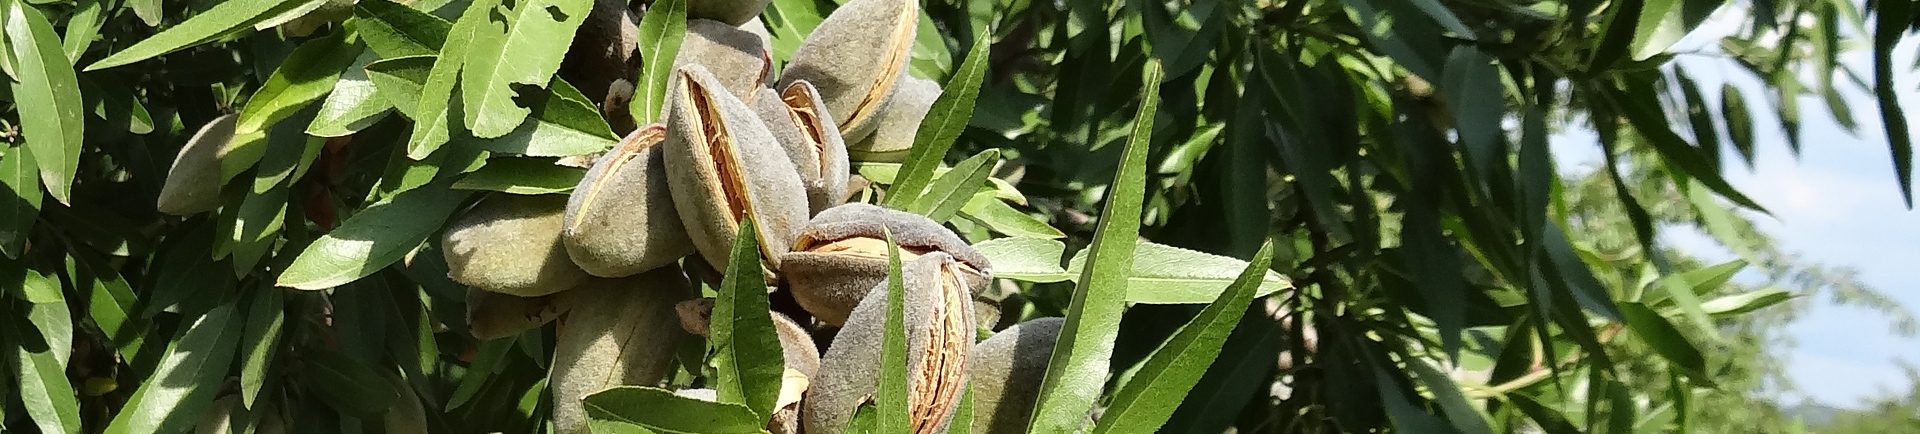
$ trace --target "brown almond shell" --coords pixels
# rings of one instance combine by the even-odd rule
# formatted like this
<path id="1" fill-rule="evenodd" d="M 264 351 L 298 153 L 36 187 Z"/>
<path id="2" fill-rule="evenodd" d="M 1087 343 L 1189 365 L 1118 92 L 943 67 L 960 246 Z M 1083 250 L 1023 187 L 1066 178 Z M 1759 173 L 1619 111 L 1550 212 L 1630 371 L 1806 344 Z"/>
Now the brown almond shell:
<path id="1" fill-rule="evenodd" d="M 957 408 L 959 392 L 966 386 L 968 360 L 973 345 L 974 321 L 970 297 L 952 281 L 952 273 L 959 263 L 945 253 L 933 252 L 902 265 L 904 327 L 907 338 L 909 409 L 916 433 L 943 433 Z M 886 282 L 882 282 L 860 303 L 823 357 L 819 372 L 804 395 L 802 417 L 806 432 L 835 432 L 846 425 L 858 407 L 873 396 L 878 386 L 876 373 L 881 370 L 882 344 L 887 307 Z"/>
<path id="2" fill-rule="evenodd" d="M 777 270 L 779 255 L 786 252 L 794 235 L 807 217 L 806 195 L 795 168 L 769 130 L 745 103 L 726 92 L 704 67 L 694 64 L 676 71 L 667 100 L 667 135 L 663 145 L 670 190 L 679 217 L 700 255 L 716 270 L 725 270 L 741 219 L 751 214 L 756 224 L 761 251 L 768 269 Z"/>
<path id="3" fill-rule="evenodd" d="M 602 277 L 624 277 L 667 265 L 695 251 L 674 206 L 660 144 L 666 136 L 664 125 L 656 124 L 634 131 L 612 150 L 597 160 L 569 195 L 562 238 L 568 254 L 577 265 L 589 274 Z"/>
<path id="4" fill-rule="evenodd" d="M 753 100 L 752 104 L 760 117 L 783 147 L 799 173 L 808 197 L 810 216 L 842 203 L 847 194 L 847 182 L 850 175 L 846 145 L 818 93 L 810 83 L 803 80 L 791 83 L 781 91 Z"/>
<path id="5" fill-rule="evenodd" d="M 441 242 L 451 280 L 478 289 L 526 297 L 550 294 L 572 288 L 588 276 L 568 256 L 560 237 L 563 223 L 566 198 L 558 195 L 518 195 L 501 193 L 489 196 L 462 215 L 446 231 Z"/>
<path id="6" fill-rule="evenodd" d="M 797 48 L 782 72 L 776 88 L 804 79 L 819 88 L 822 98 L 847 142 L 857 142 L 872 132 L 879 113 L 893 93 L 897 83 L 905 77 L 919 17 L 918 2 L 895 0 L 852 0 L 833 11 Z"/>
<path id="7" fill-rule="evenodd" d="M 673 308 L 676 303 L 697 295 L 678 267 L 663 267 L 631 277 L 616 279 L 595 279 L 567 296 L 571 309 L 557 324 L 549 386 L 554 399 L 553 420 L 558 433 L 584 433 L 588 431 L 586 413 L 580 400 L 594 392 L 616 385 L 655 385 L 672 372 L 676 344 L 686 334 L 679 329 Z"/>
<path id="8" fill-rule="evenodd" d="M 966 282 L 976 295 L 988 285 L 991 271 L 987 259 L 945 227 L 923 216 L 862 203 L 849 203 L 820 212 L 796 237 L 793 251 L 782 255 L 780 267 L 782 277 L 798 303 L 823 323 L 840 325 L 875 285 L 886 278 L 888 263 L 885 251 L 854 254 L 843 252 L 816 252 L 807 250 L 816 245 L 850 238 L 868 238 L 884 240 L 889 232 L 905 254 L 943 251 L 967 266 Z"/>

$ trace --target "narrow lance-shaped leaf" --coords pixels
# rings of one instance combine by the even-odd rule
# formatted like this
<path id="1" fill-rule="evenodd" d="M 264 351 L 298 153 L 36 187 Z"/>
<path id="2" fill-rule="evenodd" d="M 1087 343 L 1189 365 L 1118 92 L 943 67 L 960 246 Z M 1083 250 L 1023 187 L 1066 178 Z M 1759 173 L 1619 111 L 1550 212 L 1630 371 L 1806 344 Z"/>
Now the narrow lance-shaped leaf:
<path id="1" fill-rule="evenodd" d="M 37 164 L 42 182 L 54 199 L 64 204 L 70 204 L 71 183 L 77 170 L 84 136 L 83 112 L 77 76 L 62 50 L 60 41 L 47 20 L 38 10 L 22 1 L 8 2 L 5 23 L 6 47 L 13 61 L 18 81 L 12 83 L 14 106 L 19 113 L 22 132 Z"/>
<path id="2" fill-rule="evenodd" d="M 235 29 L 251 26 L 255 23 L 273 16 L 282 11 L 298 7 L 302 4 L 327 0 L 232 0 L 218 3 L 189 19 L 155 34 L 86 67 L 85 70 L 90 71 L 130 64 L 210 41 Z M 159 2 L 133 1 L 135 12 L 142 11 L 143 6 L 154 6 L 154 15 L 157 20 Z"/>
<path id="3" fill-rule="evenodd" d="M 1125 386 L 1118 391 L 1094 428 L 1095 433 L 1125 432 L 1148 433 L 1157 431 L 1168 419 L 1216 358 L 1230 333 L 1238 325 L 1271 265 L 1274 245 L 1269 241 L 1256 254 L 1237 279 L 1210 304 L 1153 352 Z"/>
<path id="4" fill-rule="evenodd" d="M 461 76 L 465 123 L 475 137 L 488 138 L 504 135 L 519 126 L 527 117 L 529 110 L 516 104 L 514 98 L 523 96 L 521 86 L 544 87 L 558 69 L 578 27 L 591 10 L 594 0 L 520 0 L 509 4 L 510 8 L 489 12 L 488 23 L 472 34 L 470 52 L 482 55 L 464 56 Z"/>
<path id="5" fill-rule="evenodd" d="M 685 36 L 687 0 L 662 0 L 652 4 L 638 26 L 638 37 L 639 55 L 642 62 L 637 85 L 628 109 L 637 126 L 661 122 L 660 115 L 676 56 Z"/>
<path id="6" fill-rule="evenodd" d="M 303 43 L 290 54 L 252 96 L 241 110 L 236 132 L 241 135 L 262 131 L 281 120 L 291 116 L 303 107 L 325 96 L 348 66 L 352 65 L 364 48 L 350 32 L 340 31 L 330 36 Z"/>
<path id="7" fill-rule="evenodd" d="M 996 149 L 989 149 L 963 161 L 938 179 L 914 202 L 909 211 L 925 215 L 936 222 L 944 222 L 953 218 L 985 181 L 993 168 L 993 164 L 999 160 L 1000 152 Z"/>
<path id="8" fill-rule="evenodd" d="M 15 324 L 24 326 L 26 322 L 7 320 L 8 324 L 0 324 L 0 331 L 5 331 L 0 348 L 5 350 L 6 366 L 12 367 L 14 371 L 8 373 L 16 380 L 15 386 L 19 388 L 21 401 L 26 412 L 42 433 L 75 434 L 81 432 L 81 422 L 76 394 L 52 348 L 45 342 L 30 338 L 31 334 L 15 330 Z"/>
<path id="9" fill-rule="evenodd" d="M 916 203 L 933 178 L 935 170 L 970 120 L 981 85 L 987 72 L 991 38 L 983 34 L 975 37 L 975 43 L 964 62 L 949 80 L 925 116 L 914 137 L 914 143 L 901 167 L 895 183 L 888 189 L 887 206 L 898 209 L 905 209 Z"/>
<path id="10" fill-rule="evenodd" d="M 597 421 L 608 421 L 644 427 L 661 433 L 710 434 L 759 433 L 764 425 L 753 411 L 740 404 L 712 402 L 677 395 L 665 389 L 640 386 L 618 386 L 587 396 L 583 402 L 589 417 Z"/>
<path id="11" fill-rule="evenodd" d="M 1889 143 L 1896 174 L 1896 179 L 1907 208 L 1913 207 L 1912 175 L 1912 140 L 1905 116 L 1896 94 L 1898 83 L 1893 79 L 1892 50 L 1899 40 L 1907 31 L 1911 17 L 1912 0 L 1878 0 L 1874 33 L 1874 90 Z"/>
<path id="12" fill-rule="evenodd" d="M 1246 266 L 1247 261 L 1140 240 L 1133 256 L 1133 269 L 1128 278 L 1127 302 L 1153 304 L 1194 304 L 1211 302 L 1237 279 L 1238 272 Z M 1291 279 L 1279 273 L 1270 271 L 1265 274 L 1256 291 L 1255 297 L 1261 297 L 1292 287 Z M 1089 251 L 1083 250 L 1070 259 L 1064 273 L 1064 278 L 1077 280 L 1083 276 Z M 996 276 L 1000 269 L 996 261 Z"/>
<path id="13" fill-rule="evenodd" d="M 1145 194 L 1146 174 L 1146 157 L 1159 100 L 1158 93 L 1161 77 L 1160 64 L 1150 60 L 1146 68 L 1140 105 L 1132 122 L 1132 130 L 1095 231 L 1087 266 L 1076 286 L 1059 341 L 1052 354 L 1031 421 L 1030 430 L 1038 432 L 1075 432 L 1090 412 L 1106 379 L 1128 287 L 1127 270 L 1131 270 Z"/>
<path id="14" fill-rule="evenodd" d="M 5 155 L 0 157 L 0 184 L 5 184 L 8 194 L 0 197 L 0 253 L 11 259 L 18 259 L 23 253 L 30 231 L 38 213 L 42 196 L 37 166 L 31 157 L 29 147 L 14 147 Z"/>
<path id="15" fill-rule="evenodd" d="M 311 290 L 326 289 L 359 279 L 393 263 L 426 240 L 471 192 L 450 190 L 442 183 L 435 183 L 403 192 L 386 201 L 373 204 L 349 218 L 338 227 L 306 247 L 278 278 L 277 286 Z"/>
<path id="16" fill-rule="evenodd" d="M 463 63 L 477 34 L 488 30 L 491 11 L 500 5 L 502 0 L 477 0 L 472 2 L 458 20 L 453 23 L 424 83 L 416 100 L 418 105 L 413 114 L 414 122 L 407 146 L 407 157 L 422 161 L 447 142 L 453 134 L 449 110 L 458 104 L 451 104 L 454 89 Z M 405 108 L 402 104 L 396 102 L 395 106 Z"/>
<path id="17" fill-rule="evenodd" d="M 1743 194 L 1726 181 L 1706 157 L 1672 131 L 1657 98 L 1658 92 L 1652 89 L 1651 83 L 1643 78 L 1631 78 L 1625 81 L 1625 89 L 1606 87 L 1601 90 L 1603 97 L 1630 121 L 1636 131 L 1646 138 L 1668 167 L 1681 171 L 1697 179 L 1722 196 L 1745 207 L 1765 213 L 1766 209 Z"/>
<path id="18" fill-rule="evenodd" d="M 256 288 L 251 296 L 240 348 L 242 352 L 241 387 L 242 404 L 249 408 L 254 408 L 258 393 L 265 382 L 268 367 L 273 362 L 285 315 L 283 297 L 280 289 L 272 287 Z"/>
<path id="19" fill-rule="evenodd" d="M 1653 310 L 1642 304 L 1634 302 L 1625 302 L 1619 306 L 1629 329 L 1659 355 L 1675 364 L 1681 372 L 1697 380 L 1706 380 L 1707 371 L 1704 358 L 1695 345 L 1690 342 L 1670 323 Z"/>
<path id="20" fill-rule="evenodd" d="M 372 50 L 384 58 L 437 54 L 444 44 L 452 24 L 437 16 L 395 2 L 384 0 L 362 0 L 354 3 L 355 20 L 349 21 L 353 28 Z"/>
<path id="21" fill-rule="evenodd" d="M 179 431 L 189 426 L 210 406 L 233 359 L 241 328 L 234 325 L 236 305 L 229 301 L 190 321 L 167 351 L 153 372 L 132 395 L 123 409 L 104 430 L 108 434 L 129 434 Z"/>
<path id="22" fill-rule="evenodd" d="M 719 402 L 744 405 L 763 422 L 770 419 L 780 391 L 784 366 L 783 352 L 771 316 L 754 221 L 749 217 L 741 222 L 729 263 L 717 295 L 710 325 L 710 342 L 714 365 L 718 367 L 714 388 Z"/>
<path id="23" fill-rule="evenodd" d="M 903 433 L 912 431 L 912 422 L 910 418 L 907 347 L 903 300 L 905 292 L 900 252 L 891 230 L 886 230 L 889 259 L 886 295 L 887 308 L 883 330 L 881 370 L 878 382 L 874 408 L 877 415 L 880 432 Z"/>

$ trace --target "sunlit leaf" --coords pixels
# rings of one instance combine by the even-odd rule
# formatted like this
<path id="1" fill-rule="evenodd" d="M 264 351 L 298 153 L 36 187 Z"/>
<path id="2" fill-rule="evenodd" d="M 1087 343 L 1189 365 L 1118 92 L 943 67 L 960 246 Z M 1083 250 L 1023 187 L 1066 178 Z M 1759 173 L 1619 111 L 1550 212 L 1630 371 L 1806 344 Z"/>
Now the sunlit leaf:
<path id="1" fill-rule="evenodd" d="M 666 96 L 672 68 L 685 34 L 687 0 L 661 0 L 652 4 L 638 26 L 638 54 L 643 64 L 639 72 L 638 85 L 630 102 L 630 112 L 637 126 L 661 122 L 660 115 Z"/>
<path id="2" fill-rule="evenodd" d="M 185 21 L 161 31 L 86 67 L 86 72 L 130 64 L 208 42 L 233 30 L 249 27 L 256 23 L 288 10 L 299 8 L 306 4 L 323 2 L 328 0 L 234 0 L 219 3 Z M 146 1 L 132 1 L 135 11 L 141 11 Z M 142 13 L 142 17 L 152 23 L 159 20 Z M 159 6 L 157 0 L 152 6 Z"/>
<path id="3" fill-rule="evenodd" d="M 82 103 L 77 76 L 62 50 L 61 43 L 44 15 L 23 1 L 7 2 L 6 18 L 4 22 L 8 49 L 18 80 L 11 83 L 12 98 L 19 115 L 21 132 L 39 170 L 42 183 L 53 198 L 63 204 L 69 204 L 73 180 L 78 169 L 84 134 Z"/>
<path id="4" fill-rule="evenodd" d="M 784 362 L 781 344 L 772 321 L 755 224 L 751 218 L 741 222 L 726 271 L 717 293 L 711 318 L 709 343 L 713 364 L 718 368 L 714 386 L 719 402 L 742 405 L 753 412 L 762 423 L 771 418 L 781 388 Z"/>
<path id="5" fill-rule="evenodd" d="M 975 42 L 966 59 L 949 79 L 941 93 L 923 119 L 914 137 L 914 142 L 903 162 L 898 177 L 888 190 L 887 206 L 898 209 L 909 208 L 923 196 L 934 176 L 934 172 L 972 117 L 976 100 L 988 69 L 990 38 L 976 36 Z"/>
<path id="6" fill-rule="evenodd" d="M 593 7 L 593 0 L 521 0 L 502 4 L 504 10 L 489 11 L 486 24 L 472 34 L 468 53 L 485 53 L 481 55 L 462 56 L 461 86 L 465 123 L 475 137 L 490 138 L 502 136 L 512 131 L 526 119 L 530 109 L 516 105 L 515 99 L 532 96 L 528 87 L 545 87 L 558 69 L 578 27 Z"/>

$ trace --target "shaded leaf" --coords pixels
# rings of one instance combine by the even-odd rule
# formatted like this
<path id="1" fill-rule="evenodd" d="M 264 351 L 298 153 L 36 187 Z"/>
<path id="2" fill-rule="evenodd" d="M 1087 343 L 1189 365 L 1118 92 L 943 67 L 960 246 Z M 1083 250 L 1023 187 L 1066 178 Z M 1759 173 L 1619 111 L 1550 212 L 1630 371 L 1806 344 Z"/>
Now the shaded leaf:
<path id="1" fill-rule="evenodd" d="M 618 386 L 589 395 L 584 400 L 584 406 L 590 418 L 600 421 L 610 421 L 642 426 L 663 433 L 708 434 L 759 433 L 763 425 L 756 414 L 743 405 L 705 401 L 677 395 L 665 389 L 641 386 Z"/>
<path id="2" fill-rule="evenodd" d="M 1624 316 L 1624 320 L 1630 330 L 1653 349 L 1655 353 L 1672 362 L 1690 377 L 1705 381 L 1707 372 L 1704 358 L 1695 345 L 1690 342 L 1670 323 L 1656 312 L 1641 303 L 1627 302 L 1620 304 L 1620 309 Z"/>
<path id="3" fill-rule="evenodd" d="M 19 259 L 23 253 L 38 212 L 43 194 L 40 189 L 40 180 L 37 166 L 31 157 L 28 147 L 11 148 L 8 153 L 0 157 L 0 184 L 5 184 L 8 194 L 0 197 L 0 252 L 10 259 Z"/>
<path id="4" fill-rule="evenodd" d="M 282 290 L 272 287 L 255 288 L 250 298 L 246 322 L 240 345 L 242 359 L 240 380 L 242 404 L 249 408 L 254 408 L 257 396 L 266 379 L 267 372 L 274 359 L 285 315 Z"/>
<path id="5" fill-rule="evenodd" d="M 1912 163 L 1913 159 L 1912 140 L 1903 110 L 1899 103 L 1896 93 L 1900 84 L 1894 80 L 1892 50 L 1910 27 L 1912 0 L 1877 0 L 1873 36 L 1873 47 L 1874 93 L 1881 112 L 1881 119 L 1888 139 L 1898 185 L 1908 209 L 1913 207 Z"/>
<path id="6" fill-rule="evenodd" d="M 344 414 L 364 417 L 381 415 L 387 412 L 397 397 L 393 388 L 374 368 L 336 351 L 319 351 L 305 354 L 304 363 L 297 373 L 306 390 L 314 392 L 317 397 Z"/>
<path id="7" fill-rule="evenodd" d="M 0 349 L 6 350 L 7 366 L 11 367 L 15 385 L 19 388 L 19 397 L 27 414 L 42 433 L 76 434 L 81 432 L 82 428 L 76 394 L 64 371 L 64 365 L 55 352 L 51 342 L 30 342 L 27 334 L 17 330 L 11 325 L 24 323 L 9 320 L 7 324 L 0 324 L 0 331 L 6 332 Z"/>

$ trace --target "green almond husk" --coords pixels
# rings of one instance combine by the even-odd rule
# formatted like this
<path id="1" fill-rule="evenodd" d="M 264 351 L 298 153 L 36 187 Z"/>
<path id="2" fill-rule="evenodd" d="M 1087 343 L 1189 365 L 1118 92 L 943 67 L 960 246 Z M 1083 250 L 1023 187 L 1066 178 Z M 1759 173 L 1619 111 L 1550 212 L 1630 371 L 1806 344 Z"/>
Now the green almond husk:
<path id="1" fill-rule="evenodd" d="M 842 203 L 847 195 L 847 183 L 850 173 L 846 146 L 819 96 L 818 91 L 808 82 L 803 80 L 794 82 L 781 91 L 754 100 L 752 105 L 786 152 L 798 171 L 808 196 L 810 216 Z"/>
<path id="2" fill-rule="evenodd" d="M 676 71 L 688 65 L 701 65 L 715 77 L 724 88 L 743 101 L 751 101 L 765 87 L 771 68 L 767 41 L 756 34 L 718 21 L 699 19 L 688 20 L 686 35 L 674 60 L 674 67 Z"/>
<path id="3" fill-rule="evenodd" d="M 798 47 L 781 73 L 778 86 L 782 87 L 799 80 L 809 81 L 819 88 L 821 96 L 848 143 L 862 140 L 873 131 L 879 113 L 893 94 L 897 83 L 906 76 L 918 20 L 918 2 L 894 0 L 852 0 L 833 11 Z"/>
<path id="4" fill-rule="evenodd" d="M 740 25 L 758 17 L 769 4 L 771 0 L 688 0 L 687 11 L 689 17 L 720 21 L 732 25 Z"/>
<path id="5" fill-rule="evenodd" d="M 847 145 L 850 158 L 866 162 L 898 162 L 904 160 L 914 143 L 919 127 L 942 91 L 938 84 L 930 80 L 908 77 L 896 88 L 895 93 L 876 121 L 873 133 L 857 143 Z"/>
<path id="6" fill-rule="evenodd" d="M 485 199 L 457 219 L 443 235 L 442 246 L 452 280 L 478 289 L 526 297 L 546 295 L 572 288 L 588 277 L 569 257 L 560 241 L 566 198 L 558 195 L 529 195 L 495 194 Z"/>
<path id="7" fill-rule="evenodd" d="M 857 238 L 884 240 L 889 231 L 904 254 L 922 254 L 926 252 L 942 252 L 957 258 L 966 268 L 969 287 L 977 293 L 986 287 L 990 276 L 990 265 L 985 258 L 951 231 L 924 216 L 860 203 L 850 203 L 826 210 L 814 218 L 796 237 L 793 251 L 782 255 L 780 271 L 796 301 L 823 323 L 837 325 L 845 323 L 853 310 L 887 274 L 888 264 L 883 241 L 868 244 L 880 246 L 878 251 L 845 251 L 825 252 L 815 251 L 817 247 L 836 241 Z"/>
<path id="8" fill-rule="evenodd" d="M 570 195 L 567 203 L 562 238 L 570 258 L 587 273 L 601 277 L 624 277 L 668 265 L 692 253 L 694 249 L 675 210 L 660 145 L 666 136 L 664 125 L 656 124 L 634 131 L 611 151 L 597 159 Z"/>
<path id="9" fill-rule="evenodd" d="M 234 136 L 237 124 L 237 114 L 228 114 L 216 118 L 208 123 L 192 136 L 180 150 L 168 172 L 157 201 L 156 208 L 161 213 L 184 216 L 217 209 L 221 203 L 220 192 L 224 180 L 221 171 L 221 159 L 226 152 L 228 143 Z"/>
<path id="10" fill-rule="evenodd" d="M 968 378 L 967 366 L 973 343 L 974 330 L 973 305 L 967 289 L 948 279 L 961 264 L 948 255 L 934 251 L 902 265 L 902 308 L 907 341 L 909 412 L 926 417 L 915 417 L 915 432 L 944 432 L 959 404 L 959 391 L 964 390 Z M 887 306 L 885 282 L 880 282 L 859 304 L 822 358 L 819 372 L 804 395 L 802 417 L 806 432 L 836 432 L 847 424 L 860 404 L 873 396 L 878 386 L 875 374 L 881 371 L 882 345 Z"/>
<path id="11" fill-rule="evenodd" d="M 1046 369 L 1064 320 L 1058 316 L 1030 320 L 1010 327 L 973 346 L 969 369 L 973 395 L 972 432 L 990 434 L 1018 434 L 1026 432 L 1028 421 L 1038 396 L 1039 386 L 1044 379 Z"/>
<path id="12" fill-rule="evenodd" d="M 555 336 L 549 388 L 553 396 L 553 422 L 557 433 L 588 433 L 588 423 L 581 399 L 592 393 L 617 385 L 655 385 L 672 372 L 676 345 L 686 334 L 679 328 L 673 307 L 676 303 L 694 297 L 696 293 L 677 267 L 662 267 L 639 275 L 618 279 L 595 279 L 566 295 L 572 310 L 559 320 Z"/>
<path id="13" fill-rule="evenodd" d="M 568 305 L 560 300 L 561 293 L 535 297 L 523 297 L 469 288 L 466 300 L 466 310 L 469 333 L 478 339 L 489 340 L 517 335 L 527 330 L 539 327 L 559 317 Z"/>
<path id="14" fill-rule="evenodd" d="M 726 269 L 740 221 L 750 214 L 758 227 L 760 248 L 767 270 L 778 270 L 779 255 L 787 251 L 792 238 L 807 218 L 806 192 L 792 163 L 767 128 L 746 104 L 723 90 L 715 78 L 698 64 L 677 69 L 667 99 L 667 135 L 662 144 L 674 205 L 696 249 L 714 270 Z M 766 276 L 770 282 L 777 276 L 770 272 Z"/>

